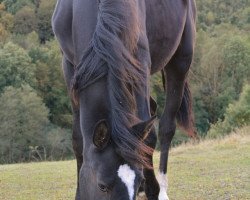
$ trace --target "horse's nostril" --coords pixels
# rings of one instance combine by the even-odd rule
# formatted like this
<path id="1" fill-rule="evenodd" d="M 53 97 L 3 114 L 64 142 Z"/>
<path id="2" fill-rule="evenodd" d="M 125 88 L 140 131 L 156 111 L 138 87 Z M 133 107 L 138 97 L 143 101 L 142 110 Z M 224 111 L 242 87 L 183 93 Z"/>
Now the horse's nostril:
<path id="1" fill-rule="evenodd" d="M 102 184 L 98 184 L 98 188 L 103 192 L 105 192 L 105 193 L 109 191 L 109 188 L 106 186 Z"/>

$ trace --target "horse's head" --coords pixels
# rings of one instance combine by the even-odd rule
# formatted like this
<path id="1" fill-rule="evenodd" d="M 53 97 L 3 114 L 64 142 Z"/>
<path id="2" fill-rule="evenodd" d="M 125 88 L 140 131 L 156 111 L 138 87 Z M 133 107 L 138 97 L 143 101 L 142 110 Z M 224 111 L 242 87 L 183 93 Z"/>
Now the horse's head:
<path id="1" fill-rule="evenodd" d="M 153 118 L 145 122 L 136 123 L 124 130 L 117 127 L 113 127 L 116 123 L 113 122 L 119 119 L 113 119 L 112 113 L 112 109 L 107 81 L 107 76 L 104 76 L 84 89 L 78 94 L 78 98 L 80 113 L 80 124 L 83 137 L 83 164 L 80 172 L 79 185 L 80 195 L 82 200 L 134 200 L 139 187 L 143 179 L 143 175 L 142 170 L 143 166 L 141 158 L 141 151 L 143 151 L 143 141 L 150 131 L 153 125 Z M 115 132 L 120 130 L 119 134 Z"/>
<path id="2" fill-rule="evenodd" d="M 83 138 L 83 164 L 80 172 L 79 185 L 81 200 L 134 200 L 138 189 L 143 179 L 143 175 L 142 170 L 144 166 L 149 167 L 149 160 L 152 155 L 152 149 L 146 145 L 144 141 L 153 126 L 154 118 L 150 118 L 149 102 L 147 80 L 148 70 L 140 64 L 136 57 L 137 45 L 140 33 L 138 17 L 137 1 L 100 0 L 98 7 L 97 23 L 92 38 L 81 57 L 81 61 L 76 68 L 73 83 L 73 91 L 77 96 L 77 101 L 79 102 L 80 120 L 80 125 Z M 141 119 L 146 119 L 146 121 L 141 121 Z"/>

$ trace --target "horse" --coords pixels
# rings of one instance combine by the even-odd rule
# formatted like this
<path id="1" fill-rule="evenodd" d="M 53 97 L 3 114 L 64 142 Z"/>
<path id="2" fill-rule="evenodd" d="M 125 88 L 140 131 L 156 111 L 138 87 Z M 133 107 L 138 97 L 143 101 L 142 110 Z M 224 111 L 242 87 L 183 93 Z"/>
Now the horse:
<path id="1" fill-rule="evenodd" d="M 68 91 L 71 98 L 73 118 L 73 127 L 72 142 L 77 164 L 77 181 L 76 200 L 135 200 L 139 190 L 144 191 L 148 200 L 168 200 L 167 189 L 167 167 L 170 145 L 175 132 L 177 122 L 190 137 L 195 137 L 194 119 L 192 109 L 192 102 L 187 77 L 192 61 L 194 50 L 196 10 L 195 0 L 58 0 L 52 19 L 52 27 L 61 49 L 63 57 L 62 66 Z M 158 179 L 154 173 L 152 157 L 157 141 L 157 135 L 154 127 L 156 103 L 150 95 L 149 83 L 151 74 L 162 71 L 166 97 L 165 107 L 159 122 L 160 159 Z"/>

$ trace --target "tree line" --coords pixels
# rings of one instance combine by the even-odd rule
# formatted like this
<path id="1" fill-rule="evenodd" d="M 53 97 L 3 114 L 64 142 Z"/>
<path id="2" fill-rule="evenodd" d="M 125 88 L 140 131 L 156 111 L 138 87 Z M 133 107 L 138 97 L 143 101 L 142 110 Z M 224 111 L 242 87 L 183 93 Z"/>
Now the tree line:
<path id="1" fill-rule="evenodd" d="M 45 160 L 65 159 L 73 156 L 71 145 L 71 127 L 72 121 L 70 104 L 63 78 L 61 67 L 61 54 L 51 28 L 51 17 L 57 0 L 0 0 L 0 138 L 0 163 L 8 163 Z M 249 82 L 250 72 L 249 68 L 250 58 L 250 39 L 249 35 L 250 25 L 250 8 L 248 0 L 241 0 L 237 1 L 231 0 L 197 0 L 197 37 L 194 61 L 189 76 L 193 94 L 196 123 L 197 129 L 201 137 L 215 137 L 226 134 L 235 128 L 249 124 L 249 113 L 243 111 L 249 108 Z M 161 73 L 152 77 L 151 90 L 159 105 L 158 112 L 159 117 L 162 110 L 165 97 L 161 80 Z M 175 138 L 174 145 L 187 140 L 179 130 Z M 232 108 L 240 109 L 242 115 Z"/>
<path id="2" fill-rule="evenodd" d="M 56 2 L 49 0 L 1 0 L 0 3 L 0 91 L 0 159 L 0 163 L 9 163 L 31 161 L 63 159 L 72 157 L 71 136 L 71 109 L 61 69 L 61 53 L 54 38 L 50 23 L 51 16 Z"/>

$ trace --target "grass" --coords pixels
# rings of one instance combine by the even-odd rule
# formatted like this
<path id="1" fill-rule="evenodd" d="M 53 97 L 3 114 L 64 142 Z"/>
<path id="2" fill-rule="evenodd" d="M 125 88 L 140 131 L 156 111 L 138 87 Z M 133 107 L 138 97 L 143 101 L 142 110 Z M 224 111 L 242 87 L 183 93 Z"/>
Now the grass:
<path id="1" fill-rule="evenodd" d="M 193 144 L 189 143 L 176 148 L 172 149 L 170 158 L 169 169 L 169 198 L 175 200 L 245 200 L 250 199 L 250 127 L 238 130 L 237 134 L 233 134 L 223 139 L 203 141 L 198 144 Z M 75 187 L 76 168 L 75 161 L 64 161 L 60 162 L 50 162 L 23 164 L 7 165 L 0 165 L 0 200 L 61 200 L 74 199 Z M 155 163 L 157 167 L 159 160 L 159 153 L 155 153 Z"/>

